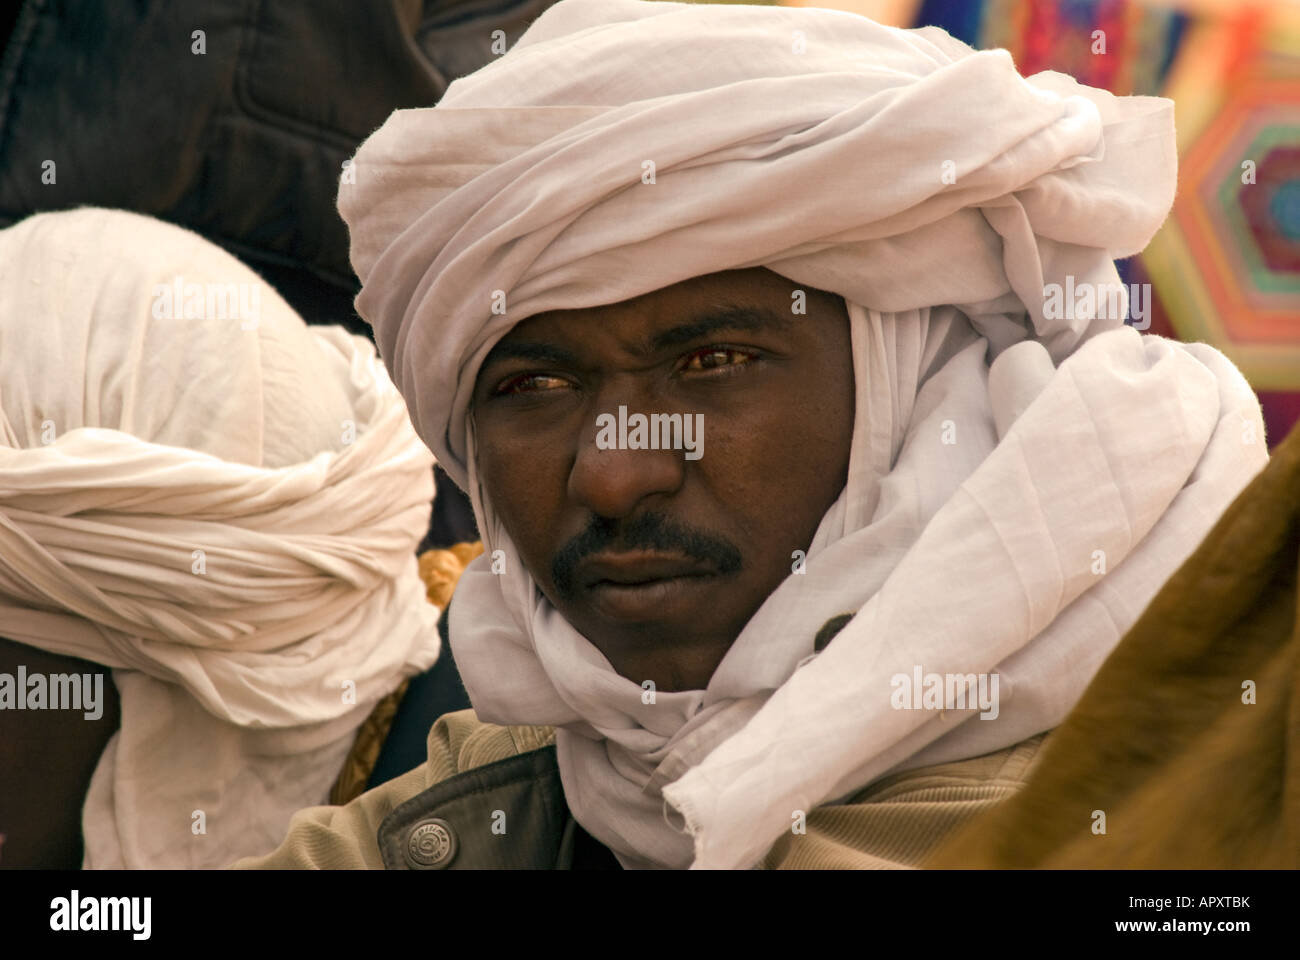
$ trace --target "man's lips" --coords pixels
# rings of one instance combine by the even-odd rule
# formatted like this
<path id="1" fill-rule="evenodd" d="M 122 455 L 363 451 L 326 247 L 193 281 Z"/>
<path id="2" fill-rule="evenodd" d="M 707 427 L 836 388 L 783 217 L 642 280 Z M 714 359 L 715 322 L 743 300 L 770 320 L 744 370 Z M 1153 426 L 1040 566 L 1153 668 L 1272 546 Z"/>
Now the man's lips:
<path id="1" fill-rule="evenodd" d="M 618 554 L 596 554 L 578 565 L 577 580 L 585 587 L 591 587 L 604 582 L 623 586 L 647 584 L 656 581 L 690 577 L 710 576 L 716 572 L 712 565 L 680 555 L 637 551 Z"/>
<path id="2" fill-rule="evenodd" d="M 641 621 L 672 617 L 672 606 L 691 599 L 717 575 L 716 569 L 709 564 L 683 556 L 645 552 L 619 554 L 598 554 L 581 563 L 577 571 L 579 583 L 585 588 L 592 603 L 602 614 L 616 619 Z"/>

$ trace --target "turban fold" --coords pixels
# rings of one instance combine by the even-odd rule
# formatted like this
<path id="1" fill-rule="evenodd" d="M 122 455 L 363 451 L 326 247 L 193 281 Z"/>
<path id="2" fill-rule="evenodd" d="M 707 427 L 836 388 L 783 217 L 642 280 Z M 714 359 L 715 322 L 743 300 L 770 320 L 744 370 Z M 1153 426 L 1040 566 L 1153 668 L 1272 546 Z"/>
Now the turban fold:
<path id="1" fill-rule="evenodd" d="M 1114 309 L 1047 309 L 1046 288 L 1112 290 L 1120 281 L 1112 259 L 1142 250 L 1169 211 L 1177 177 L 1171 102 L 1155 98 L 1118 98 L 1052 72 L 1021 78 L 1006 51 L 975 51 L 936 29 L 893 30 L 849 13 L 818 9 L 607 0 L 562 0 L 542 14 L 504 57 L 452 85 L 436 108 L 398 111 L 361 146 L 338 198 L 363 286 L 357 300 L 420 434 L 472 500 L 488 551 L 464 573 L 450 626 L 458 664 L 480 719 L 504 723 L 554 723 L 566 797 L 578 820 L 628 866 L 753 866 L 797 812 L 846 796 L 894 768 L 980 755 L 1055 726 L 1141 608 L 1266 459 L 1258 403 L 1237 370 L 1213 349 L 1139 336 Z M 790 575 L 751 618 L 703 691 L 660 692 L 650 705 L 540 595 L 477 480 L 469 400 L 482 359 L 516 323 L 540 312 L 612 304 L 702 274 L 757 266 L 845 298 L 852 336 L 857 398 L 848 483 L 819 526 L 802 575 Z M 1001 676 L 1001 707 L 995 720 L 960 711 L 929 715 L 891 708 L 890 679 L 914 671 Z M 813 648 L 818 628 L 846 610 L 857 615 L 822 653 Z M 505 576 L 490 571 L 494 550 L 506 555 Z"/>
<path id="2" fill-rule="evenodd" d="M 251 269 L 193 232 L 125 211 L 86 208 L 31 217 L 0 233 L 0 636 L 112 667 L 121 696 L 121 724 L 96 767 L 83 812 L 86 867 L 218 866 L 274 848 L 296 809 L 325 802 L 356 729 L 378 700 L 438 657 L 437 609 L 425 601 L 414 551 L 428 524 L 433 494 L 432 457 L 413 431 L 403 403 L 368 340 L 336 327 L 309 327 Z M 194 811 L 203 810 L 208 834 L 191 833 Z"/>
<path id="3" fill-rule="evenodd" d="M 359 150 L 338 206 L 350 229 L 352 262 L 364 286 L 357 300 L 421 434 L 452 478 L 465 487 L 466 413 L 475 375 L 488 349 L 519 320 L 542 311 L 611 304 L 708 272 L 759 266 L 884 312 L 957 304 L 997 351 L 1033 333 L 1057 361 L 1106 323 L 1044 317 L 1042 288 L 1049 283 L 1118 281 L 1111 260 L 1144 248 L 1172 204 L 1176 160 L 1171 102 L 1155 98 L 1117 98 L 1052 72 L 1022 80 L 1005 50 L 975 52 L 938 29 L 897 30 L 839 11 L 612 0 L 565 0 L 546 11 L 504 57 L 452 85 L 436 108 L 397 111 Z"/>

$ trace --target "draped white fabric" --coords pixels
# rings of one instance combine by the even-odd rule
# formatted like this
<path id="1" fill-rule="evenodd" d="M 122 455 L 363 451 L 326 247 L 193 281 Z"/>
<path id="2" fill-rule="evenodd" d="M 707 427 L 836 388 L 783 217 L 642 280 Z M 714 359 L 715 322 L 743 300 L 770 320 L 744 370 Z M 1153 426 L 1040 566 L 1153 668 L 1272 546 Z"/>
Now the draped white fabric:
<path id="1" fill-rule="evenodd" d="M 1005 51 L 975 52 L 938 30 L 893 30 L 848 13 L 808 8 L 693 5 L 635 0 L 560 0 L 500 60 L 453 84 L 437 108 L 397 111 L 361 148 L 339 198 L 363 289 L 357 300 L 421 435 L 472 498 L 487 550 L 461 578 L 450 628 L 458 664 L 479 717 L 497 723 L 555 723 L 565 795 L 578 820 L 630 867 L 751 867 L 801 812 L 848 795 L 890 770 L 971 756 L 1004 747 L 1058 724 L 1124 631 L 1267 457 L 1258 402 L 1234 366 L 1212 348 L 1141 336 L 1110 311 L 1044 309 L 1048 283 L 1105 289 L 1119 280 L 1112 258 L 1140 251 L 1167 215 L 1177 178 L 1171 103 L 1156 98 L 1117 98 L 1052 72 L 1021 79 Z M 705 690 L 643 696 L 539 594 L 477 480 L 469 399 L 483 357 L 514 324 L 538 312 L 614 303 L 704 273 L 756 265 L 844 297 L 850 313 L 857 398 L 848 483 L 811 543 L 804 573 L 788 576 L 741 632 Z M 998 717 L 894 708 L 891 677 L 924 673 L 998 674 Z M 814 656 L 813 637 L 828 618 L 857 613 L 827 649 Z M 490 570 L 496 550 L 506 557 L 504 576 Z"/>
<path id="2" fill-rule="evenodd" d="M 99 760 L 83 812 L 87 867 L 214 867 L 275 848 L 294 810 L 325 802 L 359 724 L 382 695 L 438 658 L 437 609 L 426 602 L 413 553 L 428 525 L 433 494 L 432 456 L 415 435 L 403 403 L 368 340 L 335 327 L 309 327 L 252 270 L 194 233 L 134 213 L 87 208 L 34 216 L 0 233 L 0 636 L 110 666 L 121 697 L 122 725 Z M 236 291 L 217 316 L 208 315 L 208 285 Z M 164 291 L 200 292 L 168 303 Z M 232 308 L 242 291 L 249 314 Z"/>

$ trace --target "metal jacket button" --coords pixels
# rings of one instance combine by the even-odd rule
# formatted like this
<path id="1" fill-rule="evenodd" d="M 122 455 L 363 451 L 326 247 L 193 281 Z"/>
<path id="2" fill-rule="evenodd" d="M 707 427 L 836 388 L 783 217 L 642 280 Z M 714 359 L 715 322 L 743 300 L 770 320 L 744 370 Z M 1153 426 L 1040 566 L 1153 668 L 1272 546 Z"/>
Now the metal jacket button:
<path id="1" fill-rule="evenodd" d="M 456 836 L 451 826 L 446 820 L 439 818 L 432 818 L 421 821 L 410 831 L 405 851 L 405 858 L 411 869 L 441 869 L 447 867 L 455 857 L 457 846 Z"/>

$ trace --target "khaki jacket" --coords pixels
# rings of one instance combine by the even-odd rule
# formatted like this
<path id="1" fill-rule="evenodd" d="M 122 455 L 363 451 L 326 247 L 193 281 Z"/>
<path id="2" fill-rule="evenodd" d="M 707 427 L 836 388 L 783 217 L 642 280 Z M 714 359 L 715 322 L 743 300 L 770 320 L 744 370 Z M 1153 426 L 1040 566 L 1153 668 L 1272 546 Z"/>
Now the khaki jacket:
<path id="1" fill-rule="evenodd" d="M 427 762 L 343 805 L 308 808 L 294 815 L 284 842 L 268 855 L 240 860 L 234 868 L 305 869 L 571 869 L 578 828 L 565 802 L 556 759 L 553 727 L 501 726 L 479 722 L 472 709 L 443 715 L 429 732 Z M 976 758 L 899 773 L 877 781 L 845 803 L 820 807 L 808 813 L 805 833 L 785 835 L 773 845 L 761 866 L 771 869 L 882 868 L 914 867 L 957 827 L 1021 789 L 1047 735 L 1040 734 L 1004 750 Z"/>

